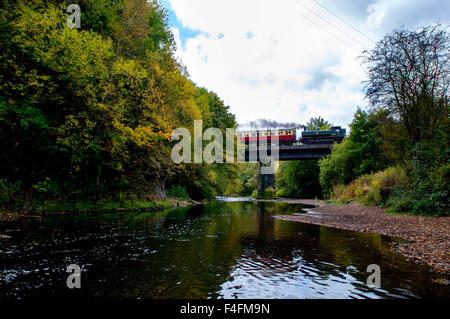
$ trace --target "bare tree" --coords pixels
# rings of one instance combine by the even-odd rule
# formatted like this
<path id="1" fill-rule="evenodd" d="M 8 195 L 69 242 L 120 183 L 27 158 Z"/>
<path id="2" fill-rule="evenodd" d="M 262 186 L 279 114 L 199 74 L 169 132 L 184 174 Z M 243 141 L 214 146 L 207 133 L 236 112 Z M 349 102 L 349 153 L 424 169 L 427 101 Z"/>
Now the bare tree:
<path id="1" fill-rule="evenodd" d="M 368 66 L 368 80 L 364 82 L 365 86 L 365 94 L 372 107 L 379 107 L 387 109 L 404 123 L 412 142 L 415 142 L 431 138 L 435 132 L 437 125 L 446 117 L 445 102 L 449 86 L 449 35 L 441 25 L 427 26 L 417 31 L 412 31 L 402 28 L 394 31 L 383 38 L 372 51 L 364 51 L 363 56 L 363 63 Z"/>

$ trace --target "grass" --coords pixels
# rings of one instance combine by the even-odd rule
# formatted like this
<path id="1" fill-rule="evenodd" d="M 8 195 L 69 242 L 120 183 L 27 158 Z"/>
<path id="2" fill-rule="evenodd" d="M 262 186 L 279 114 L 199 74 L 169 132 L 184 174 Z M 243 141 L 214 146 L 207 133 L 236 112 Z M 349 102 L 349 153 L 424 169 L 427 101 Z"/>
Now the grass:
<path id="1" fill-rule="evenodd" d="M 94 211 L 103 212 L 126 211 L 154 211 L 168 209 L 174 207 L 172 200 L 150 200 L 146 201 L 142 200 L 126 200 L 121 202 L 111 201 L 102 201 L 98 202 L 88 201 L 62 202 L 54 202 L 34 203 L 32 208 L 21 211 L 22 210 L 4 211 L 0 211 L 0 214 L 17 213 L 25 211 L 29 213 L 41 214 L 44 213 L 67 212 L 89 212 Z"/>
<path id="2" fill-rule="evenodd" d="M 338 199 L 330 199 L 325 202 L 336 205 L 343 205 L 348 204 L 352 201 L 347 200 L 344 200 L 342 201 Z"/>
<path id="3" fill-rule="evenodd" d="M 415 215 L 414 213 L 410 212 L 401 212 L 395 211 L 392 207 L 389 207 L 383 211 L 387 214 L 398 215 Z M 327 203 L 337 205 L 343 205 L 351 203 L 351 201 L 350 200 L 346 200 L 342 201 L 338 199 L 330 199 L 326 201 Z M 363 206 L 371 206 L 363 202 L 360 202 L 360 205 Z"/>
<path id="4" fill-rule="evenodd" d="M 397 211 L 391 207 L 390 207 L 385 210 L 386 215 L 387 214 L 396 215 L 417 215 L 412 212 L 401 212 Z"/>
<path id="5" fill-rule="evenodd" d="M 45 205 L 44 209 L 49 212 L 60 211 L 90 211 L 94 210 L 103 211 L 126 210 L 158 210 L 167 208 L 172 207 L 172 202 L 165 200 L 154 200 L 152 201 L 134 201 L 112 202 L 86 202 L 64 203 L 53 203 Z"/>

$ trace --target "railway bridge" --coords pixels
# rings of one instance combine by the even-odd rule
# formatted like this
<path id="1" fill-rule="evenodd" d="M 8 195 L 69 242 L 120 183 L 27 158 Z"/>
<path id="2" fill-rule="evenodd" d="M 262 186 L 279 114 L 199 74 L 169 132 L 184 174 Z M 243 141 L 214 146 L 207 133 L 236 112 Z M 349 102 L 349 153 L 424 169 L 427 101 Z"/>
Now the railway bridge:
<path id="1" fill-rule="evenodd" d="M 326 156 L 331 153 L 332 143 L 326 144 L 312 144 L 290 145 L 279 145 L 272 149 L 268 144 L 266 153 L 269 157 L 274 150 L 278 150 L 278 161 L 308 160 L 317 160 Z M 265 190 L 271 186 L 275 191 L 275 174 L 261 174 L 262 164 L 260 160 L 260 153 L 258 148 L 256 154 L 250 154 L 248 147 L 245 151 L 245 162 L 258 162 L 260 165 L 260 171 L 258 179 L 258 198 L 266 198 Z"/>

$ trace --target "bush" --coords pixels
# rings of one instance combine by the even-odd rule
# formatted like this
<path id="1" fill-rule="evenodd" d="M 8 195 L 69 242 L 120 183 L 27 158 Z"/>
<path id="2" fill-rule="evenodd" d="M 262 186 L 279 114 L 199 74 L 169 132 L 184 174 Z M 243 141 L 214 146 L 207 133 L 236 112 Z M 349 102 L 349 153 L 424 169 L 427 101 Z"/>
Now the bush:
<path id="1" fill-rule="evenodd" d="M 377 173 L 364 175 L 358 178 L 347 185 L 341 184 L 334 187 L 330 198 L 341 203 L 347 203 L 354 200 L 358 201 L 366 205 L 381 205 L 389 207 L 390 211 L 409 213 L 417 215 L 444 216 L 449 214 L 449 206 L 448 177 L 450 169 L 450 165 L 448 164 L 437 167 L 435 163 L 436 155 L 433 159 L 431 153 L 428 147 L 424 149 L 414 150 L 415 154 L 410 161 L 410 168 L 408 166 L 409 176 L 406 169 L 395 167 L 391 167 Z"/>
<path id="2" fill-rule="evenodd" d="M 332 199 L 337 200 L 342 203 L 355 200 L 367 205 L 384 205 L 388 200 L 393 188 L 407 184 L 408 180 L 404 169 L 396 167 L 391 167 L 382 171 L 372 174 L 363 175 L 347 185 L 338 185 L 334 187 L 331 196 Z"/>
<path id="3" fill-rule="evenodd" d="M 177 186 L 173 186 L 166 191 L 167 196 L 171 198 L 177 198 L 188 199 L 190 198 L 186 189 L 184 186 L 176 185 Z"/>
<path id="4" fill-rule="evenodd" d="M 265 189 L 265 199 L 272 199 L 276 198 L 276 196 L 275 189 L 273 187 L 269 187 Z"/>
<path id="5" fill-rule="evenodd" d="M 277 189 L 276 193 L 276 197 L 282 198 L 285 197 L 289 197 L 288 193 L 285 188 L 279 188 L 281 189 Z"/>
<path id="6" fill-rule="evenodd" d="M 229 183 L 224 194 L 224 196 L 229 196 L 227 197 L 234 196 L 238 196 L 243 192 L 243 188 L 242 183 L 238 180 L 237 180 L 232 183 Z"/>
<path id="7" fill-rule="evenodd" d="M 393 210 L 397 212 L 409 212 L 416 215 L 437 216 L 445 216 L 449 215 L 449 207 L 448 200 L 449 194 L 448 190 L 432 191 L 434 190 L 424 183 L 416 188 L 414 182 L 413 184 L 400 187 L 392 192 L 392 194 L 388 202 L 388 206 Z"/>
<path id="8" fill-rule="evenodd" d="M 447 162 L 447 149 L 445 143 L 439 141 L 432 143 L 417 143 L 411 151 L 408 169 L 411 180 L 408 184 L 402 186 L 394 190 L 392 194 L 389 202 L 393 209 L 399 212 L 410 212 L 417 215 L 430 215 L 443 216 L 449 214 L 449 205 L 448 200 L 449 196 L 448 187 L 450 166 Z"/>
<path id="9" fill-rule="evenodd" d="M 408 212 L 416 215 L 437 216 L 446 216 L 449 214 L 448 205 L 448 191 L 436 192 L 432 192 L 414 189 L 411 185 L 408 187 L 400 187 L 394 191 L 388 202 L 390 209 L 396 212 Z"/>
<path id="10" fill-rule="evenodd" d="M 0 178 L 0 207 L 6 207 L 11 204 L 18 199 L 18 198 L 22 196 L 20 195 L 22 187 L 22 183 L 20 181 L 13 183 L 6 179 L 2 178 Z"/>

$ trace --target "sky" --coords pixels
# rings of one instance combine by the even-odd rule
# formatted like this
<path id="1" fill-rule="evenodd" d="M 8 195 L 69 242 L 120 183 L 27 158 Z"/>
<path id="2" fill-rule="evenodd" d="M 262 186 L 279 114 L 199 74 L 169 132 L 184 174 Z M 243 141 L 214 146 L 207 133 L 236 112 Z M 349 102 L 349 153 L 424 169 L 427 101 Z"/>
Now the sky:
<path id="1" fill-rule="evenodd" d="M 450 25 L 450 0 L 161 0 L 169 14 L 169 21 L 177 43 L 176 55 L 186 67 L 191 78 L 197 85 L 217 93 L 241 124 L 260 119 L 269 119 L 273 121 L 306 124 L 310 118 L 320 116 L 336 125 L 348 127 L 358 106 L 365 109 L 368 103 L 364 98 L 362 82 L 367 74 L 360 58 L 362 51 L 371 49 L 385 35 L 401 25 L 413 30 L 428 24 L 440 23 L 445 26 Z"/>

